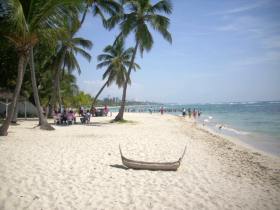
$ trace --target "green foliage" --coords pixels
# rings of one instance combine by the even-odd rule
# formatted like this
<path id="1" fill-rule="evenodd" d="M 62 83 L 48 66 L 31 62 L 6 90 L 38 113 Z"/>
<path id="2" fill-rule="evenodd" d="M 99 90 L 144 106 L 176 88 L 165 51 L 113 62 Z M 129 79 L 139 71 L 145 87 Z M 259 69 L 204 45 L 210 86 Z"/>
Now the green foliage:
<path id="1" fill-rule="evenodd" d="M 98 63 L 97 68 L 98 69 L 105 67 L 106 67 L 105 73 L 103 75 L 103 79 L 107 79 L 107 86 L 110 86 L 115 81 L 119 88 L 123 86 L 127 78 L 127 68 L 129 67 L 131 58 L 133 53 L 133 48 L 131 48 L 125 49 L 124 43 L 124 39 L 117 39 L 113 45 L 109 45 L 103 49 L 104 54 L 102 54 L 98 56 L 98 61 L 101 63 Z M 139 64 L 134 63 L 133 68 L 135 70 L 140 68 Z M 128 78 L 129 84 L 130 82 L 130 78 Z"/>
<path id="2" fill-rule="evenodd" d="M 85 0 L 86 4 L 85 13 L 84 15 L 85 16 L 88 9 L 91 10 L 92 15 L 95 16 L 99 16 L 101 19 L 105 27 L 106 23 L 106 18 L 104 13 L 111 15 L 115 15 L 121 12 L 122 8 L 118 1 L 114 0 Z M 84 17 L 82 19 L 82 23 L 84 21 Z"/>
<path id="3" fill-rule="evenodd" d="M 91 55 L 85 50 L 89 50 L 91 49 L 93 45 L 91 41 L 83 38 L 81 37 L 76 37 L 75 35 L 79 27 L 78 17 L 71 17 L 73 18 L 68 18 L 66 19 L 64 24 L 65 32 L 61 38 L 57 40 L 55 53 L 53 56 L 49 61 L 50 61 L 51 68 L 56 69 L 60 69 L 68 71 L 69 73 L 75 70 L 77 70 L 80 75 L 81 72 L 80 66 L 79 64 L 76 57 L 79 54 L 90 62 L 91 58 Z"/>
<path id="4" fill-rule="evenodd" d="M 110 0 L 7 0 L 0 0 L 0 86 L 8 89 L 13 90 L 16 84 L 18 56 L 21 52 L 28 54 L 30 49 L 34 47 L 34 54 L 38 89 L 42 104 L 46 106 L 50 103 L 50 97 L 53 93 L 54 73 L 56 71 L 60 72 L 61 81 L 60 88 L 63 104 L 68 107 L 90 106 L 92 101 L 91 95 L 79 91 L 73 71 L 77 70 L 81 74 L 81 69 L 76 56 L 79 54 L 90 62 L 91 56 L 87 50 L 91 49 L 92 45 L 91 41 L 75 35 L 80 28 L 82 23 L 78 20 L 83 12 L 85 16 L 89 9 L 93 15 L 97 15 L 101 17 L 106 27 L 111 28 L 119 23 L 121 30 L 121 34 L 113 45 L 109 45 L 103 50 L 103 54 L 99 55 L 97 68 L 106 68 L 102 78 L 106 80 L 107 86 L 116 83 L 118 87 L 123 87 L 126 82 L 130 83 L 128 72 L 129 67 L 135 70 L 141 68 L 135 63 L 131 64 L 133 52 L 133 48 L 125 49 L 123 38 L 130 34 L 134 35 L 136 41 L 139 42 L 139 48 L 141 52 L 151 50 L 153 43 L 153 38 L 150 31 L 151 28 L 157 31 L 168 41 L 172 41 L 170 33 L 168 31 L 169 23 L 169 19 L 161 14 L 170 14 L 172 10 L 171 2 L 167 0 L 162 0 L 153 5 L 149 0 L 122 0 L 123 9 L 118 1 Z M 33 101 L 31 80 L 29 67 L 27 64 L 21 94 Z M 97 104 L 103 105 L 105 101 L 97 101 Z M 106 21 L 105 14 L 112 16 Z M 112 102 L 105 102 L 109 104 Z"/>
<path id="5" fill-rule="evenodd" d="M 84 91 L 79 91 L 78 94 L 73 97 L 73 101 L 71 101 L 71 106 L 77 107 L 82 106 L 90 107 L 92 102 L 92 99 L 90 95 L 83 92 Z"/>
<path id="6" fill-rule="evenodd" d="M 110 29 L 119 23 L 120 27 L 121 35 L 125 37 L 132 33 L 135 37 L 135 41 L 139 41 L 139 48 L 142 55 L 144 50 L 148 51 L 152 48 L 153 44 L 153 38 L 149 28 L 151 28 L 158 32 L 162 35 L 164 39 L 171 43 L 172 39 L 171 35 L 168 30 L 170 22 L 168 18 L 161 13 L 171 14 L 172 10 L 172 6 L 170 0 L 161 0 L 156 3 L 152 5 L 150 0 L 123 0 L 124 13 L 122 14 L 120 13 L 108 19 L 106 25 Z"/>
<path id="7" fill-rule="evenodd" d="M 17 70 L 17 65 L 18 57 L 16 53 L 15 49 L 7 40 L 0 36 L 0 84 L 0 88 L 4 88 L 9 90 L 13 90 L 14 89 L 16 84 Z"/>

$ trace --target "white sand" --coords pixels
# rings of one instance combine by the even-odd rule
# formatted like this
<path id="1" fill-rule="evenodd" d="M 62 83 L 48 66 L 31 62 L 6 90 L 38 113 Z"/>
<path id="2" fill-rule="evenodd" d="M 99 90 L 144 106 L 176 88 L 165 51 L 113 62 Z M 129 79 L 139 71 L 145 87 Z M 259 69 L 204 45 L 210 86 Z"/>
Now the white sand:
<path id="1" fill-rule="evenodd" d="M 93 118 L 93 124 L 89 125 L 55 126 L 56 131 L 44 131 L 34 128 L 36 121 L 21 121 L 19 126 L 12 126 L 8 137 L 0 137 L 0 210 L 24 209 L 45 210 L 77 209 L 81 210 L 90 209 L 235 209 L 280 209 L 280 160 L 251 151 L 197 127 L 194 123 L 175 116 L 152 114 L 125 114 L 126 119 L 136 121 L 133 123 L 119 124 L 108 123 L 112 118 Z M 121 144 L 124 155 L 132 159 L 151 161 L 176 161 L 182 153 L 185 143 L 188 147 L 186 154 L 181 166 L 178 171 L 174 172 L 127 170 L 123 169 L 118 147 Z"/>

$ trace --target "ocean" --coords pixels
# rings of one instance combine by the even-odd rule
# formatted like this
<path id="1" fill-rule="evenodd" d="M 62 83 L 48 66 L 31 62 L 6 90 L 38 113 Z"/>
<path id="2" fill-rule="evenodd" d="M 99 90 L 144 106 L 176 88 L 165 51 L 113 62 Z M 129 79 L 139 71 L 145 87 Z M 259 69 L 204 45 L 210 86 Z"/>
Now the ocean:
<path id="1" fill-rule="evenodd" d="M 197 107 L 202 113 L 201 117 L 197 121 L 203 124 L 203 123 L 211 129 L 218 133 L 235 137 L 247 144 L 255 148 L 280 157 L 280 101 L 273 101 L 271 102 L 256 102 L 234 103 L 212 104 L 201 104 L 192 106 L 192 108 Z M 223 127 L 220 130 L 219 127 Z"/>
<path id="2" fill-rule="evenodd" d="M 257 149 L 273 155 L 280 156 L 280 101 L 267 101 L 265 102 L 240 102 L 230 103 L 208 104 L 186 104 L 180 105 L 176 104 L 172 105 L 169 104 L 163 105 L 166 110 L 172 111 L 171 114 L 182 115 L 183 108 L 193 110 L 194 108 L 202 112 L 201 116 L 197 118 L 197 122 L 203 124 L 218 133 L 238 138 L 245 143 Z M 149 108 L 158 111 L 161 106 L 129 106 L 130 111 L 137 111 L 148 112 Z"/>

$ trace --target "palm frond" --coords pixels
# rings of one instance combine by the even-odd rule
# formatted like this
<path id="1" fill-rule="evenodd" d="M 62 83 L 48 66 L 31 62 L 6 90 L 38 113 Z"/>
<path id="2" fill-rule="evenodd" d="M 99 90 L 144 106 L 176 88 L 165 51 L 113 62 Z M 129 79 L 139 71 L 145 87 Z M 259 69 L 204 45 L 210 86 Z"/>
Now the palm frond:
<path id="1" fill-rule="evenodd" d="M 100 61 L 109 61 L 114 58 L 113 57 L 113 56 L 109 54 L 100 54 L 99 56 L 98 54 L 97 60 Z"/>
<path id="2" fill-rule="evenodd" d="M 86 49 L 92 49 L 92 47 L 93 45 L 91 41 L 80 37 L 74 37 L 72 40 L 73 44 L 79 46 L 80 46 Z"/>
<path id="3" fill-rule="evenodd" d="M 82 57 L 84 57 L 89 63 L 91 60 L 91 55 L 89 53 L 82 49 L 77 47 L 74 47 L 73 49 L 77 55 L 78 54 L 82 55 Z"/>
<path id="4" fill-rule="evenodd" d="M 97 69 L 99 69 L 107 66 L 111 64 L 111 61 L 105 61 L 103 62 L 102 62 L 98 64 L 97 65 Z"/>
<path id="5" fill-rule="evenodd" d="M 152 6 L 149 10 L 149 12 L 154 13 L 159 12 L 163 12 L 167 14 L 171 14 L 173 9 L 172 4 L 170 0 L 162 0 L 158 2 Z"/>
<path id="6" fill-rule="evenodd" d="M 153 43 L 153 38 L 149 30 L 148 29 L 147 25 L 143 24 L 139 26 L 138 26 L 136 34 L 136 39 L 139 40 L 140 46 L 141 55 L 143 52 L 143 50 L 149 51 L 152 47 Z"/>

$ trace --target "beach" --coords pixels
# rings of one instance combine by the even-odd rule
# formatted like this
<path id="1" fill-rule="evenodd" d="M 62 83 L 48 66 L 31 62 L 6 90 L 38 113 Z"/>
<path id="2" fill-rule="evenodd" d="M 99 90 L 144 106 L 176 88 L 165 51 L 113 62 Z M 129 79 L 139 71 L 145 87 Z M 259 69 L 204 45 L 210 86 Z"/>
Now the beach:
<path id="1" fill-rule="evenodd" d="M 17 209 L 110 209 L 252 209 L 280 209 L 280 158 L 264 154 L 246 147 L 239 143 L 215 134 L 206 129 L 187 118 L 165 114 L 131 113 L 125 113 L 126 123 L 113 123 L 109 122 L 115 117 L 99 117 L 91 118 L 91 123 L 87 125 L 54 126 L 56 131 L 44 131 L 36 127 L 37 121 L 19 121 L 20 125 L 10 127 L 8 137 L 0 137 L 0 209 L 6 210 Z M 182 155 L 185 145 L 187 150 L 178 171 L 154 171 L 126 169 L 122 164 L 119 149 L 120 144 L 123 154 L 130 159 L 146 161 L 176 161 Z"/>

